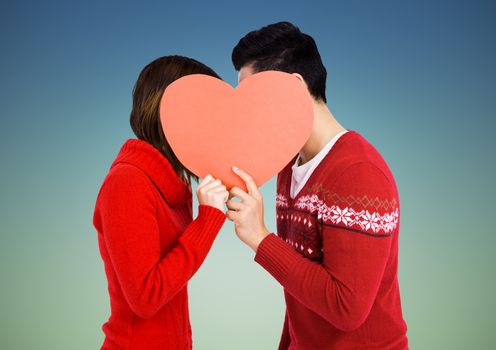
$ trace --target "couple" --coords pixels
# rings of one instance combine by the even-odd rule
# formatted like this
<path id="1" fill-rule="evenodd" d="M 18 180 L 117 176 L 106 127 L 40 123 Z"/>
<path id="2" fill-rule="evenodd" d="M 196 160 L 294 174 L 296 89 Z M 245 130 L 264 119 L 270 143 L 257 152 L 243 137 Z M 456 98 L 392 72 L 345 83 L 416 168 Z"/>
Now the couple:
<path id="1" fill-rule="evenodd" d="M 311 135 L 302 148 L 277 176 L 276 216 L 277 232 L 269 232 L 264 223 L 262 195 L 248 173 L 233 166 L 233 171 L 245 181 L 248 193 L 234 186 L 229 192 L 220 180 L 205 175 L 197 187 L 198 215 L 193 221 L 191 182 L 199 179 L 180 163 L 164 136 L 159 116 L 159 105 L 164 89 L 175 80 L 189 74 L 204 74 L 220 78 L 212 69 L 190 58 L 175 56 L 162 57 L 148 64 L 141 72 L 134 88 L 130 122 L 137 139 L 129 139 L 124 143 L 103 182 L 96 201 L 93 222 L 98 234 L 98 243 L 108 281 L 111 309 L 110 318 L 102 327 L 106 337 L 102 349 L 192 349 L 192 339 L 188 308 L 187 283 L 203 262 L 226 218 L 233 221 L 237 236 L 255 252 L 255 260 L 283 286 L 287 308 L 278 349 L 307 350 L 342 349 L 407 349 L 406 325 L 403 319 L 397 275 L 399 219 L 399 199 L 394 179 L 386 163 L 374 147 L 355 131 L 346 129 L 337 122 L 326 105 L 325 87 L 326 73 L 314 40 L 289 22 L 279 22 L 249 33 L 239 41 L 232 53 L 232 60 L 241 80 L 257 72 L 275 70 L 294 74 L 304 82 L 313 98 L 314 122 Z"/>

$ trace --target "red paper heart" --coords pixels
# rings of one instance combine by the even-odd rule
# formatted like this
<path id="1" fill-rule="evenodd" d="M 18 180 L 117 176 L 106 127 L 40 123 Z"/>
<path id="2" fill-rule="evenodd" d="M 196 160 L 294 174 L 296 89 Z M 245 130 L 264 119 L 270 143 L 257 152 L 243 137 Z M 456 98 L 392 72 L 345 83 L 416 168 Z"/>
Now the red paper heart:
<path id="1" fill-rule="evenodd" d="M 233 164 L 252 176 L 259 187 L 281 170 L 298 152 L 310 136 L 313 122 L 313 109 L 310 95 L 303 82 L 291 74 L 275 71 L 266 71 L 246 77 L 235 89 L 223 81 L 210 76 L 197 74 L 185 76 L 175 81 L 163 92 L 160 108 L 160 117 L 164 133 L 172 149 L 178 158 L 188 169 L 201 178 L 208 174 L 220 179 L 228 189 L 235 185 L 246 190 L 245 184 L 232 170 Z"/>

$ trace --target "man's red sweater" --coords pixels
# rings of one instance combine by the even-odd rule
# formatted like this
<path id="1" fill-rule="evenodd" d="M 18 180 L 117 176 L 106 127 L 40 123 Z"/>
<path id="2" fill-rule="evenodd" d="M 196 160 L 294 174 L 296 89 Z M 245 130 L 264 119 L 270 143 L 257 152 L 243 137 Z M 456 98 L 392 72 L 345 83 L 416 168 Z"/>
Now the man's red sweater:
<path id="1" fill-rule="evenodd" d="M 276 208 L 277 234 L 272 233 L 262 241 L 254 259 L 285 287 L 286 315 L 279 349 L 303 350 L 348 349 L 407 349 L 406 324 L 403 319 L 397 275 L 399 220 L 399 199 L 395 181 L 386 163 L 374 147 L 355 131 L 351 130 L 340 138 L 314 170 L 303 189 L 294 198 L 290 198 L 291 167 L 296 157 L 279 173 L 277 180 Z"/>
<path id="2" fill-rule="evenodd" d="M 166 158 L 150 144 L 142 140 L 128 139 L 123 145 L 101 186 L 95 205 L 93 223 L 98 233 L 98 242 L 107 277 L 111 311 L 110 319 L 101 327 L 106 337 L 101 349 L 147 349 L 192 349 L 192 338 L 188 307 L 187 283 L 203 262 L 226 218 L 225 213 L 218 209 L 207 205 L 199 205 L 197 218 L 192 221 L 192 190 L 181 181 Z"/>

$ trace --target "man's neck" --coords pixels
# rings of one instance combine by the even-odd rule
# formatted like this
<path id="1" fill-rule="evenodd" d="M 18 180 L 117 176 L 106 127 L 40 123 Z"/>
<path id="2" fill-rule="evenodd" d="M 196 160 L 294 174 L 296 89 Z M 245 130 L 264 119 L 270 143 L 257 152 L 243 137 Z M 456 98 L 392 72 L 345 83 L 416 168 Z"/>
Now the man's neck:
<path id="1" fill-rule="evenodd" d="M 305 144 L 299 152 L 300 160 L 298 165 L 302 165 L 311 159 L 335 136 L 339 133 L 346 130 L 334 117 L 324 102 L 314 102 L 314 121 L 311 135 Z"/>

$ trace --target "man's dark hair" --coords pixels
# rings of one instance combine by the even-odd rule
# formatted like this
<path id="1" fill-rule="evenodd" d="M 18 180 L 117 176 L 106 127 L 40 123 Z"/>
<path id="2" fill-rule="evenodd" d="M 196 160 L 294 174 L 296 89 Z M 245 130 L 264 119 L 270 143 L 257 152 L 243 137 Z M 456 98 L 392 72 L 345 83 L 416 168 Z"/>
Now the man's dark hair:
<path id="1" fill-rule="evenodd" d="M 327 72 L 323 64 L 314 39 L 310 36 L 301 32 L 298 27 L 288 22 L 278 22 L 250 32 L 242 38 L 234 48 L 232 52 L 232 61 L 235 69 L 239 71 L 243 66 L 250 65 L 255 72 L 274 70 L 290 73 L 299 73 L 304 79 L 312 96 L 317 100 L 321 100 L 326 103 L 325 89 Z"/>

